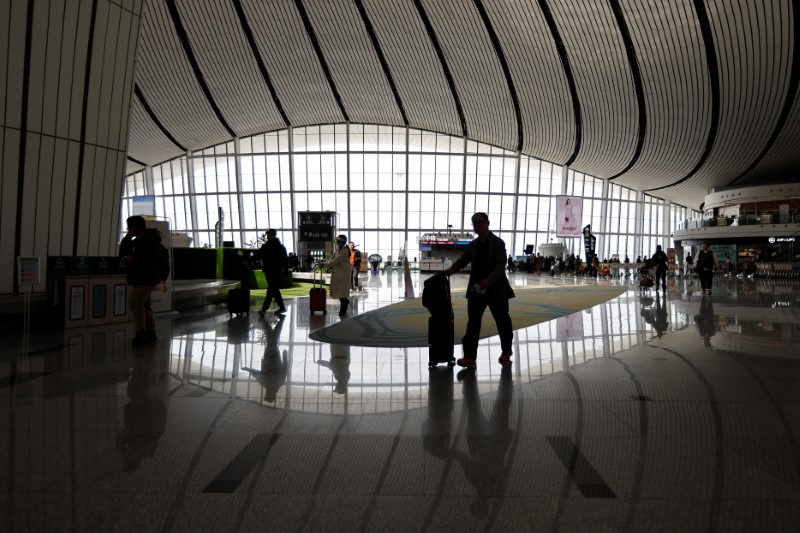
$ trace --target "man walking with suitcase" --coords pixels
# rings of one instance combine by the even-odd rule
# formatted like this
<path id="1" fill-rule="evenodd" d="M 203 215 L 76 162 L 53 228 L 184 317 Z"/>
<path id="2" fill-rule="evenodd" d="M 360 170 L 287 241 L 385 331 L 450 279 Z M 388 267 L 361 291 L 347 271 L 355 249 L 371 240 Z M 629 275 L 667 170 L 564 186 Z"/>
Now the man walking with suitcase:
<path id="1" fill-rule="evenodd" d="M 278 307 L 274 314 L 279 315 L 286 312 L 283 299 L 279 289 L 281 275 L 288 270 L 288 258 L 286 250 L 277 237 L 275 229 L 269 229 L 266 233 L 267 242 L 261 248 L 256 256 L 262 260 L 262 270 L 268 285 L 265 299 L 258 314 L 263 318 L 273 299 L 274 298 Z"/>
<path id="2" fill-rule="evenodd" d="M 469 369 L 475 369 L 478 343 L 480 335 L 482 316 L 488 306 L 497 325 L 502 351 L 499 360 L 502 366 L 511 365 L 513 329 L 509 313 L 509 299 L 515 296 L 506 276 L 506 251 L 504 241 L 490 231 L 488 215 L 482 212 L 477 212 L 471 218 L 474 231 L 478 236 L 468 246 L 462 256 L 458 259 L 445 271 L 448 277 L 470 263 L 471 267 L 467 293 L 468 305 L 468 322 L 465 335 L 462 339 L 463 357 L 456 361 L 459 366 Z"/>

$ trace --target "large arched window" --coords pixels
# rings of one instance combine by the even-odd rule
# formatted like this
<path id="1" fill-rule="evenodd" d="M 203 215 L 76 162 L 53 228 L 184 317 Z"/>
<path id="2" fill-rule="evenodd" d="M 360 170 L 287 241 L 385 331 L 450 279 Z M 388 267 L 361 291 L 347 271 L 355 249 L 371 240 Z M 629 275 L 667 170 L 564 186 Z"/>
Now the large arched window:
<path id="1" fill-rule="evenodd" d="M 462 138 L 404 127 L 352 124 L 307 126 L 261 134 L 218 145 L 144 170 L 127 177 L 121 212 L 123 219 L 131 212 L 132 197 L 145 194 L 156 195 L 156 215 L 169 218 L 175 231 L 184 232 L 193 238 L 193 246 L 215 245 L 214 230 L 220 207 L 225 215 L 224 240 L 232 240 L 238 247 L 255 241 L 266 229 L 275 228 L 290 251 L 297 249 L 297 211 L 337 211 L 340 233 L 346 233 L 364 252 L 396 257 L 406 242 L 410 259 L 418 255 L 417 237 L 426 232 L 470 231 L 469 217 L 478 210 L 489 214 L 493 231 L 506 241 L 510 254 L 521 255 L 525 247 L 559 240 L 555 234 L 555 195 L 565 194 L 584 197 L 582 225 L 591 224 L 598 241 L 599 256 L 650 254 L 656 243 L 668 246 L 669 224 L 688 216 L 687 209 L 569 169 L 567 176 L 562 166 Z M 563 239 L 568 250 L 583 256 L 581 238 Z"/>

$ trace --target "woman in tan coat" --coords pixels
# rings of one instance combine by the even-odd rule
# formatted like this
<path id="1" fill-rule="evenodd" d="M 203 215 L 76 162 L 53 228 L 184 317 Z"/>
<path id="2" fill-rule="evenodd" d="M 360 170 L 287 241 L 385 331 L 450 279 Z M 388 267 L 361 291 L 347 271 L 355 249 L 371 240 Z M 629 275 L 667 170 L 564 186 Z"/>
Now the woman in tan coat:
<path id="1" fill-rule="evenodd" d="M 325 263 L 331 270 L 330 294 L 331 298 L 336 298 L 340 300 L 341 305 L 339 315 L 346 316 L 346 311 L 349 304 L 350 284 L 351 278 L 350 251 L 347 245 L 347 238 L 344 234 L 336 237 L 336 251 L 333 259 Z"/>

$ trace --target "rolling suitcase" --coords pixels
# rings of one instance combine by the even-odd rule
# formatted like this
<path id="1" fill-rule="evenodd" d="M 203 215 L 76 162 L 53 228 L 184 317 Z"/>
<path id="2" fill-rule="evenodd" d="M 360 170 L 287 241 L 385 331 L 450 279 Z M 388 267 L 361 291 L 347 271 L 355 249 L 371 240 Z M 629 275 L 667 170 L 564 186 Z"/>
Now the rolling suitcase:
<path id="1" fill-rule="evenodd" d="M 228 312 L 231 316 L 236 315 L 249 314 L 250 302 L 250 289 L 229 289 L 227 302 Z"/>
<path id="2" fill-rule="evenodd" d="M 429 369 L 441 363 L 445 363 L 449 366 L 454 366 L 455 362 L 454 353 L 454 321 L 450 289 L 449 277 L 442 272 L 433 276 L 424 282 L 422 297 L 422 303 L 431 313 L 428 323 Z"/>
<path id="3" fill-rule="evenodd" d="M 431 368 L 441 363 L 445 363 L 451 367 L 455 365 L 454 350 L 454 320 L 452 314 L 441 316 L 429 316 L 428 327 L 429 361 L 427 365 Z"/>
<path id="4" fill-rule="evenodd" d="M 321 311 L 325 315 L 327 312 L 326 306 L 327 304 L 327 291 L 322 285 L 322 273 L 320 272 L 319 286 L 317 286 L 316 270 L 314 273 L 314 285 L 309 292 L 309 299 L 310 313 L 313 314 L 317 311 Z"/>

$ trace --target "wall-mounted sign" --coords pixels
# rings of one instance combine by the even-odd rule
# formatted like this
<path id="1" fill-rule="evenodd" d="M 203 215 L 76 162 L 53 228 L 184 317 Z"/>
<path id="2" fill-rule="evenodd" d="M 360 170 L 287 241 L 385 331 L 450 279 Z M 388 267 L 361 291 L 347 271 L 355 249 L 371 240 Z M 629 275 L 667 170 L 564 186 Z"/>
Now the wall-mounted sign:
<path id="1" fill-rule="evenodd" d="M 40 261 L 39 257 L 17 257 L 18 273 L 18 283 L 20 286 L 31 285 L 35 285 L 41 283 L 40 276 Z"/>

